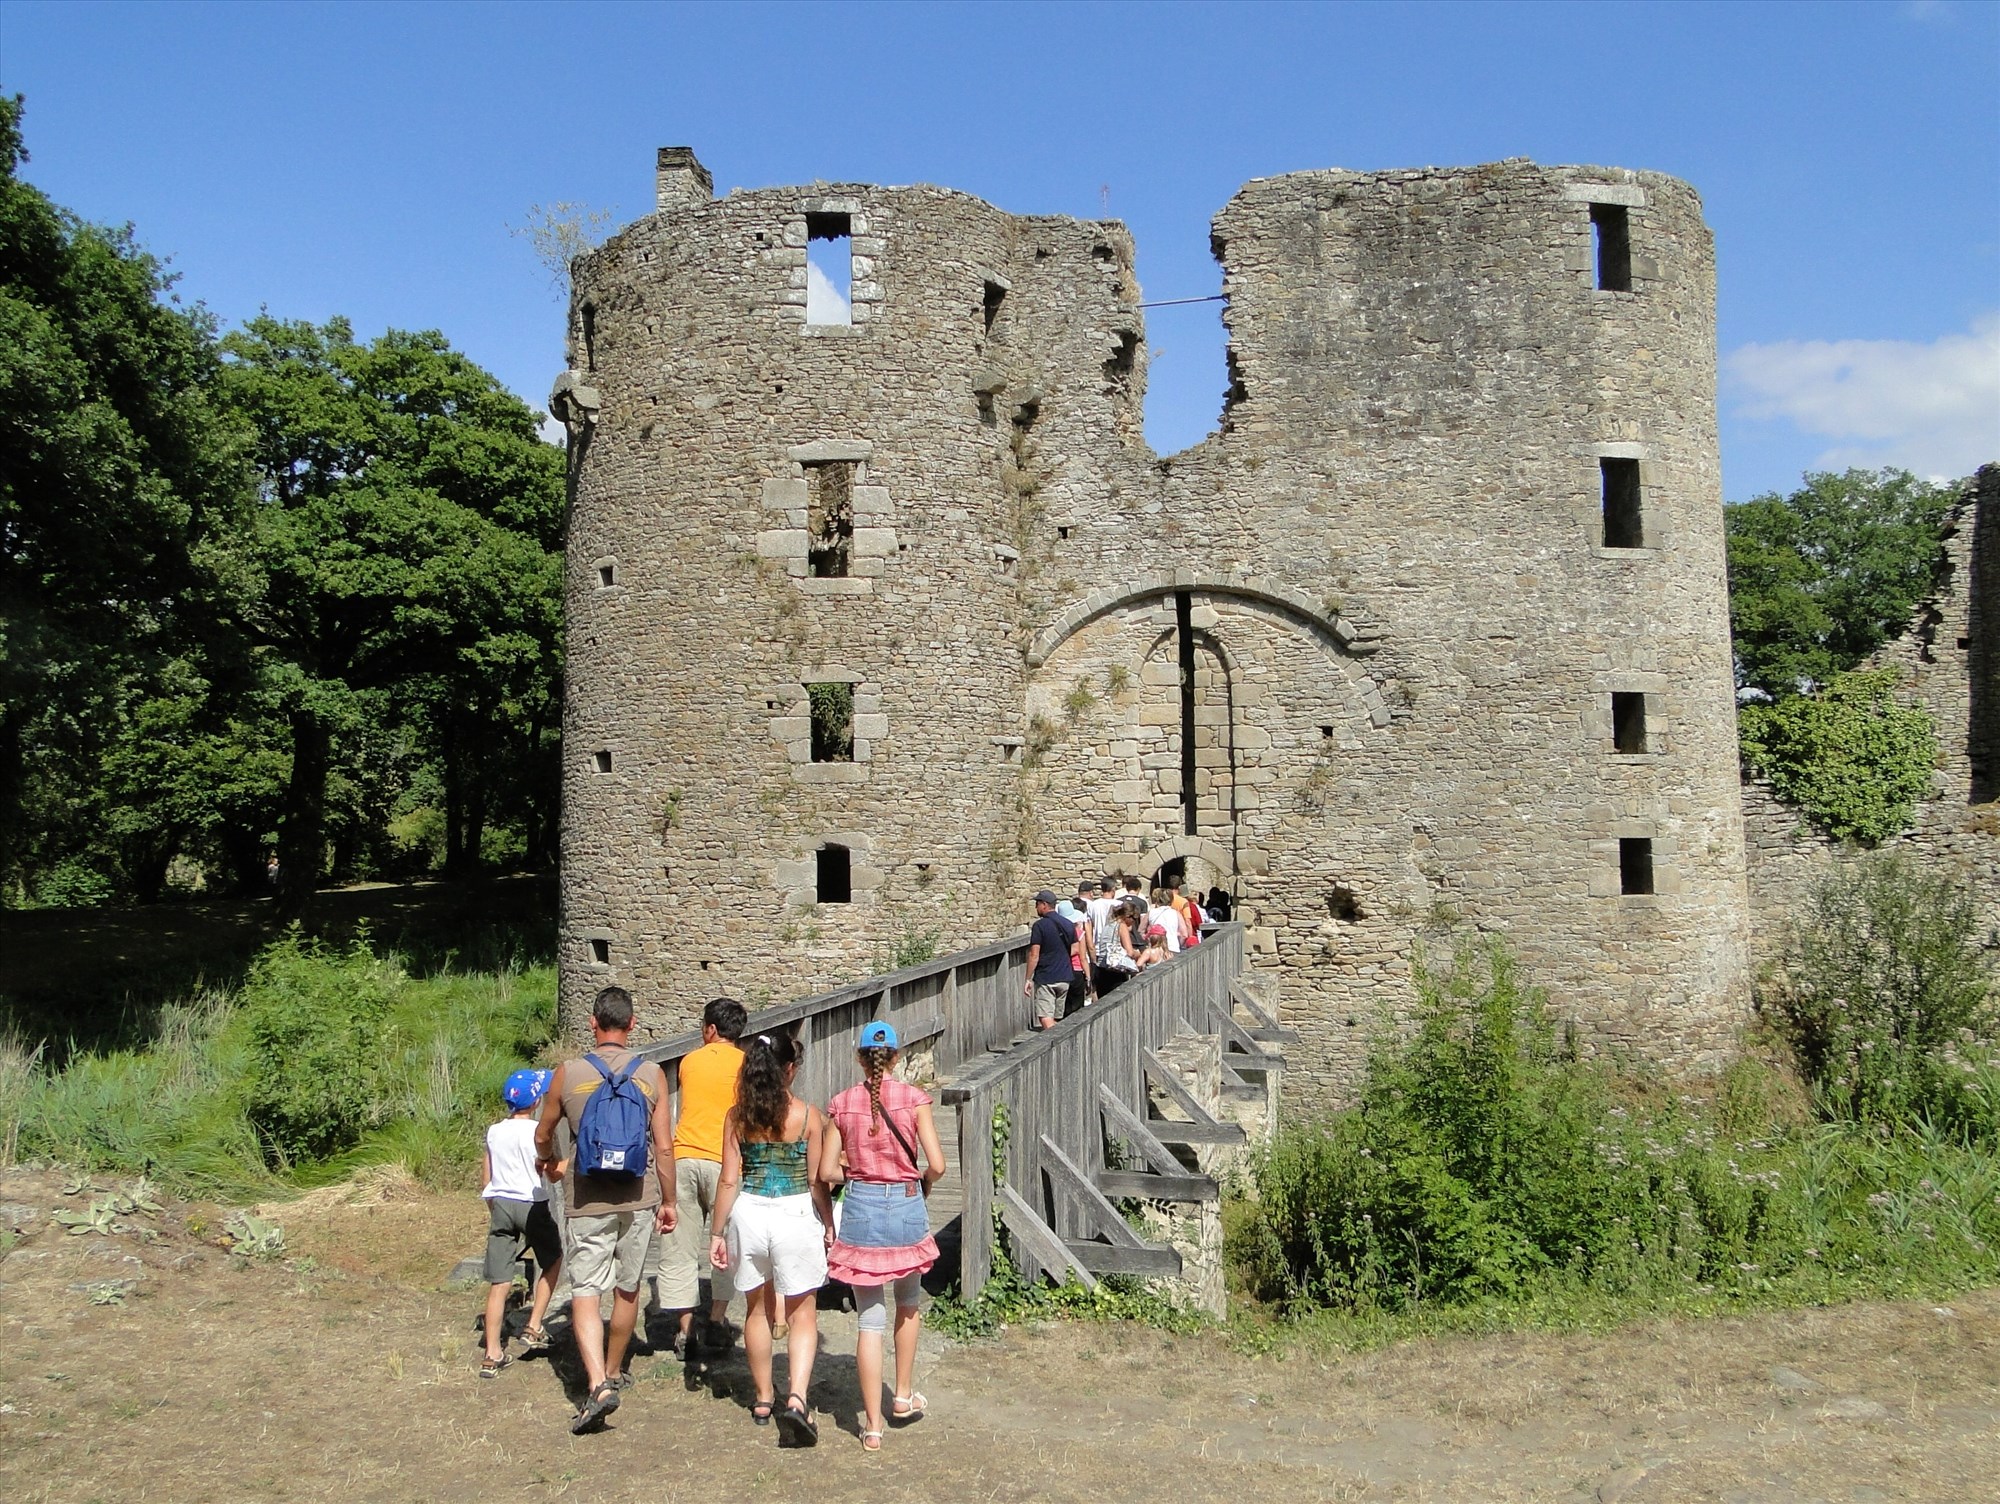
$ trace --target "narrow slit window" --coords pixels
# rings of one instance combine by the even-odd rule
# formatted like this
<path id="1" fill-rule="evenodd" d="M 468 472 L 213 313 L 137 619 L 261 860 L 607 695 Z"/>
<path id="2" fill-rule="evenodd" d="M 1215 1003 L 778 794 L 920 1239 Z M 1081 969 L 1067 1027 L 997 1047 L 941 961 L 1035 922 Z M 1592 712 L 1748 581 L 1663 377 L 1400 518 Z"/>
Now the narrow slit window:
<path id="1" fill-rule="evenodd" d="M 1642 754 L 1649 751 L 1645 694 L 1637 692 L 1613 692 L 1611 698 L 1614 751 L 1623 754 Z"/>
<path id="2" fill-rule="evenodd" d="M 806 685 L 810 709 L 810 756 L 812 762 L 852 762 L 854 753 L 853 712 L 853 684 L 843 682 Z"/>
<path id="3" fill-rule="evenodd" d="M 990 334 L 994 327 L 1007 293 L 1007 289 L 996 282 L 985 281 L 983 293 L 983 318 L 985 330 Z"/>
<path id="4" fill-rule="evenodd" d="M 854 465 L 850 462 L 829 462 L 807 466 L 809 487 L 808 540 L 808 572 L 815 577 L 844 577 L 850 574 L 853 534 L 853 485 Z"/>
<path id="5" fill-rule="evenodd" d="M 1651 838 L 1620 838 L 1619 843 L 1620 891 L 1623 896 L 1654 894 L 1653 842 Z"/>
<path id="6" fill-rule="evenodd" d="M 1600 458 L 1604 547 L 1613 548 L 1636 548 L 1644 546 L 1641 479 L 1639 461 L 1634 458 Z"/>
<path id="7" fill-rule="evenodd" d="M 585 353 L 585 366 L 587 371 L 595 372 L 597 368 L 596 357 L 596 310 L 594 304 L 586 303 L 581 308 L 581 322 Z"/>
<path id="8" fill-rule="evenodd" d="M 852 324 L 852 244 L 850 215 L 838 213 L 810 213 L 806 215 L 807 239 L 807 324 L 825 326 L 847 326 Z"/>
<path id="9" fill-rule="evenodd" d="M 607 749 L 599 749 L 593 753 L 595 771 L 601 774 L 609 774 L 612 770 L 612 752 Z"/>
<path id="10" fill-rule="evenodd" d="M 1628 209 L 1623 205 L 1594 203 L 1590 206 L 1596 255 L 1597 287 L 1602 290 L 1631 292 L 1631 262 Z"/>
<path id="11" fill-rule="evenodd" d="M 851 862 L 849 848 L 836 844 L 829 844 L 818 849 L 816 856 L 816 901 L 820 903 L 851 903 Z"/>
<path id="12" fill-rule="evenodd" d="M 592 960 L 596 965 L 610 965 L 610 941 L 600 938 L 594 938 L 589 941 Z"/>

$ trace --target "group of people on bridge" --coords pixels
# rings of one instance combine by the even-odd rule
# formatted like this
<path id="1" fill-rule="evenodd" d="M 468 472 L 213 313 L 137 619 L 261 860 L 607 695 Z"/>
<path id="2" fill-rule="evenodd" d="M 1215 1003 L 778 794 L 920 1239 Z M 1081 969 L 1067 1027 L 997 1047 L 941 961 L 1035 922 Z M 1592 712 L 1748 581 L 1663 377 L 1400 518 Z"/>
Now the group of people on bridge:
<path id="1" fill-rule="evenodd" d="M 1062 898 L 1047 888 L 1036 893 L 1024 992 L 1032 999 L 1033 1028 L 1049 1029 L 1070 1012 L 1110 994 L 1132 976 L 1200 942 L 1203 925 L 1230 917 L 1230 897 L 1222 888 L 1211 888 L 1205 898 L 1197 898 L 1190 883 L 1163 875 L 1148 892 L 1140 876 L 1110 874 L 1078 883 L 1074 896 Z"/>

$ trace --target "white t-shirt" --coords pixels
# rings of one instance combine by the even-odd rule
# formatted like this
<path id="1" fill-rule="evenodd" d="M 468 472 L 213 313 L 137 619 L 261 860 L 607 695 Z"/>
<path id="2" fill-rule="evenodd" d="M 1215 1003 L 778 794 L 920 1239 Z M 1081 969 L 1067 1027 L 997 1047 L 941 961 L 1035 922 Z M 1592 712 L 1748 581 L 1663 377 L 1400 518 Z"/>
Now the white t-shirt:
<path id="1" fill-rule="evenodd" d="M 548 1187 L 536 1168 L 535 1139 L 537 1120 L 534 1116 L 506 1119 L 491 1125 L 487 1131 L 486 1144 L 490 1162 L 490 1177 L 482 1193 L 483 1198 L 535 1202 L 546 1201 L 549 1195 Z"/>

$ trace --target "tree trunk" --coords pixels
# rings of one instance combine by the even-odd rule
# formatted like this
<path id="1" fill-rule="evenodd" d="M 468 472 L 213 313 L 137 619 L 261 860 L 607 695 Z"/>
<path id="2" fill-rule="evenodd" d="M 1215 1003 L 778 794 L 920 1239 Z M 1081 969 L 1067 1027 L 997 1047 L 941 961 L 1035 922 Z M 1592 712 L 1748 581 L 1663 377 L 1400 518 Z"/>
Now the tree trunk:
<path id="1" fill-rule="evenodd" d="M 22 782 L 22 758 L 20 716 L 0 706 L 0 895 L 4 895 L 15 876 L 15 867 L 21 856 L 17 848 Z"/>
<path id="2" fill-rule="evenodd" d="M 318 886 L 325 860 L 325 802 L 330 753 L 330 731 L 317 715 L 302 707 L 291 715 L 293 749 L 292 766 L 279 831 L 279 870 L 274 916 L 284 923 L 304 915 Z"/>

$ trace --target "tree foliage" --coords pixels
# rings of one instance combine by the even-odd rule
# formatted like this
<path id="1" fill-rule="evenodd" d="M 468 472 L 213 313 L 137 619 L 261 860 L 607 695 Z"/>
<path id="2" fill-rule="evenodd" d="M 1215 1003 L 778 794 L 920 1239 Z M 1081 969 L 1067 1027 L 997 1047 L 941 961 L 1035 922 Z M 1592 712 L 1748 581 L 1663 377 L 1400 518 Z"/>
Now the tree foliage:
<path id="1" fill-rule="evenodd" d="M 436 333 L 391 332 L 363 345 L 341 318 L 322 326 L 260 317 L 224 339 L 223 397 L 251 430 L 260 492 L 252 526 L 231 545 L 240 624 L 264 656 L 289 728 L 291 763 L 279 833 L 282 908 L 296 912 L 323 874 L 328 786 L 337 731 L 370 719 L 371 695 L 393 692 L 388 705 L 441 758 L 453 866 L 475 857 L 485 821 L 489 765 L 526 742 L 530 760 L 554 729 L 563 487 L 561 454 L 537 437 L 534 414 Z"/>
<path id="2" fill-rule="evenodd" d="M 1893 694 L 1899 675 L 1892 669 L 1836 673 L 1817 693 L 1739 707 L 1739 733 L 1745 763 L 1770 781 L 1774 790 L 1834 838 L 1873 845 L 1908 825 L 1916 804 L 1931 788 L 1938 750 L 1932 722 L 1924 708 L 1900 704 Z"/>
<path id="3" fill-rule="evenodd" d="M 198 641 L 207 628 L 204 541 L 230 526 L 244 496 L 234 436 L 213 395 L 217 356 L 210 319 L 170 301 L 171 276 L 124 231 L 87 225 L 23 180 L 22 100 L 0 98 L 0 883 L 18 878 L 25 863 L 57 864 L 69 804 L 90 789 L 94 765 L 157 661 Z M 81 791 L 68 782 L 72 768 L 84 772 Z"/>
<path id="4" fill-rule="evenodd" d="M 284 850 L 284 907 L 295 912 L 322 876 L 552 859 L 556 811 L 563 456 L 538 436 L 536 415 L 436 333 L 389 332 L 365 343 L 340 318 L 318 325 L 261 317 L 220 340 L 206 312 L 178 308 L 162 268 L 125 232 L 88 227 L 21 180 L 20 101 L 0 101 L 0 900 L 75 903 L 160 896 L 177 859 L 222 888 L 259 889 L 275 834 Z"/>
<path id="5" fill-rule="evenodd" d="M 1725 510 L 1732 630 L 1739 683 L 1776 699 L 1809 690 L 1854 667 L 1902 628 L 1937 581 L 1942 521 L 1960 488 L 1922 482 L 1904 470 L 1848 470 L 1842 473 L 1808 472 L 1801 488 L 1784 497 L 1771 492 Z"/>

